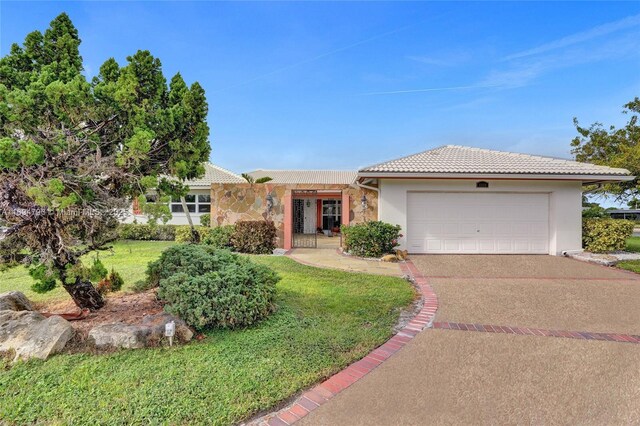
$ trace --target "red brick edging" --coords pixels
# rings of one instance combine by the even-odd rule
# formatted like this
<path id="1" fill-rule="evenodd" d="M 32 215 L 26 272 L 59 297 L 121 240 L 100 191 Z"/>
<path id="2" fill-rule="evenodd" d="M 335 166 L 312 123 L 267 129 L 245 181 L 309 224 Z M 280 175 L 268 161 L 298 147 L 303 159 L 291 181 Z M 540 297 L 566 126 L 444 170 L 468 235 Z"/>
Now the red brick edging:
<path id="1" fill-rule="evenodd" d="M 325 403 L 333 397 L 359 380 L 377 367 L 399 350 L 425 328 L 431 327 L 438 307 L 438 300 L 433 290 L 426 279 L 410 260 L 399 263 L 402 273 L 411 279 L 423 299 L 423 305 L 419 312 L 400 330 L 388 341 L 374 350 L 362 359 L 352 364 L 345 369 L 307 391 L 286 407 L 263 416 L 249 423 L 250 425 L 269 426 L 286 426 L 292 424 Z"/>
<path id="2" fill-rule="evenodd" d="M 586 340 L 595 340 L 612 341 L 626 343 L 640 343 L 640 335 L 633 335 L 614 333 L 588 332 L 561 330 L 554 330 L 533 328 L 479 324 L 446 322 L 436 322 L 432 325 L 434 329 L 439 329 L 499 333 L 553 337 L 559 337 Z"/>

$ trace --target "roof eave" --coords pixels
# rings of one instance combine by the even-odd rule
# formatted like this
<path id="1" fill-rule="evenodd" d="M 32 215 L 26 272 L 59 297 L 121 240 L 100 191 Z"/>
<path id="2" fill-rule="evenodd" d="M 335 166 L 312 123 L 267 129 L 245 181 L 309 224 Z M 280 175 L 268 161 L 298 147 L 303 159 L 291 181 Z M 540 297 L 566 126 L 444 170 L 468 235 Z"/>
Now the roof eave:
<path id="1" fill-rule="evenodd" d="M 494 173 L 490 174 L 474 173 L 428 173 L 406 172 L 369 172 L 363 171 L 358 173 L 358 179 L 365 178 L 375 178 L 382 179 L 386 178 L 423 179 L 500 179 L 523 180 L 554 180 L 581 181 L 586 183 L 617 182 L 632 181 L 636 176 L 626 175 L 604 175 L 582 174 L 554 174 L 512 173 Z"/>

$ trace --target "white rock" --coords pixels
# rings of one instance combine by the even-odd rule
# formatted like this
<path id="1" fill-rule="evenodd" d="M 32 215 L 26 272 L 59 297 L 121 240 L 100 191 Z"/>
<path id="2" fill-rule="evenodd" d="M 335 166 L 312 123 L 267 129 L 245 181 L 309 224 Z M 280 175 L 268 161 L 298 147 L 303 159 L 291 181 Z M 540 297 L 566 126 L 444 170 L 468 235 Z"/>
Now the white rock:
<path id="1" fill-rule="evenodd" d="M 122 323 L 114 323 L 112 324 L 105 324 L 96 326 L 89 331 L 88 339 L 99 349 L 105 349 L 118 348 L 131 349 L 142 348 L 146 346 L 147 338 L 149 334 L 149 328 L 136 325 L 130 325 Z"/>
<path id="2" fill-rule="evenodd" d="M 39 313 L 25 310 L 19 311 L 5 310 L 0 312 L 0 351 L 15 353 L 14 361 L 18 359 L 28 359 L 32 358 L 47 359 L 50 355 L 60 352 L 72 337 L 74 332 L 69 322 L 58 316 L 46 318 Z"/>

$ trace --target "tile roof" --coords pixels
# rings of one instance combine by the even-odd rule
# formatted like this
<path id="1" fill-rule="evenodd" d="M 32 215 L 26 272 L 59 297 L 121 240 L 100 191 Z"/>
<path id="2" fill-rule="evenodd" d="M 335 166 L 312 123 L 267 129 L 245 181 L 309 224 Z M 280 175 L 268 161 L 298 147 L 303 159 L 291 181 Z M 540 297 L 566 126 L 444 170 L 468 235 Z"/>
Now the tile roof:
<path id="1" fill-rule="evenodd" d="M 627 176 L 631 173 L 625 169 L 602 166 L 556 158 L 491 150 L 453 145 L 448 145 L 363 168 L 359 172 L 364 174 L 377 173 L 413 173 L 436 174 L 440 173 L 453 174 L 522 174 L 612 176 Z"/>
<path id="2" fill-rule="evenodd" d="M 205 163 L 205 174 L 199 178 L 185 181 L 185 184 L 192 188 L 197 187 L 204 187 L 209 188 L 212 183 L 246 183 L 246 180 L 239 175 L 223 168 L 209 163 Z"/>
<path id="3" fill-rule="evenodd" d="M 249 173 L 247 173 L 257 179 L 268 176 L 272 178 L 271 183 L 284 184 L 341 184 L 348 185 L 354 183 L 357 177 L 357 171 L 317 170 L 256 170 Z"/>

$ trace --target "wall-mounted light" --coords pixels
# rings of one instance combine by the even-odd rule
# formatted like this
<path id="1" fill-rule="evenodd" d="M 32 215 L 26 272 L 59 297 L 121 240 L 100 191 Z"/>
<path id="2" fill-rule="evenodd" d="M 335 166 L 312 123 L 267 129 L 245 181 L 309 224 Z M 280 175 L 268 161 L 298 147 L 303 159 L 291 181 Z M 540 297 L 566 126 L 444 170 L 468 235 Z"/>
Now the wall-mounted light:
<path id="1" fill-rule="evenodd" d="M 361 205 L 364 211 L 365 210 L 366 210 L 368 206 L 368 201 L 366 197 L 367 196 L 363 194 L 363 195 L 361 199 Z"/>
<path id="2" fill-rule="evenodd" d="M 310 207 L 311 205 L 311 203 L 309 199 L 307 199 L 306 204 L 307 207 Z"/>
<path id="3" fill-rule="evenodd" d="M 270 213 L 273 207 L 273 198 L 271 194 L 269 192 L 266 197 L 266 205 L 267 213 Z"/>

